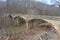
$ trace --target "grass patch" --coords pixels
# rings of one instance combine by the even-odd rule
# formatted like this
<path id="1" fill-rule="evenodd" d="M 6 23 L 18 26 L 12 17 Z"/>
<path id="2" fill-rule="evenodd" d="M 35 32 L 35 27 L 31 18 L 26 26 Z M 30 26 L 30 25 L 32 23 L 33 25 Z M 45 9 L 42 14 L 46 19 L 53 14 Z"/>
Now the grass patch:
<path id="1" fill-rule="evenodd" d="M 21 31 L 26 29 L 26 25 L 25 24 L 21 26 L 16 26 L 18 27 L 14 26 L 7 28 L 8 31 L 11 32 Z"/>

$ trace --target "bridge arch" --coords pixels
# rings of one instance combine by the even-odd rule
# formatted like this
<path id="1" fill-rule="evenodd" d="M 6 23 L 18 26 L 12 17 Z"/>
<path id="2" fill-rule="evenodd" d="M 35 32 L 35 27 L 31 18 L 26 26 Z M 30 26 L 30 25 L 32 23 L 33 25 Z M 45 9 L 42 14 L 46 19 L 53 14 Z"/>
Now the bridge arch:
<path id="1" fill-rule="evenodd" d="M 14 20 L 16 26 L 20 26 L 26 24 L 26 20 L 22 17 L 20 16 L 16 16 L 15 15 Z"/>
<path id="2" fill-rule="evenodd" d="M 56 30 L 53 24 L 43 19 L 42 19 L 33 18 L 29 20 L 28 23 L 29 28 L 33 28 L 38 27 L 43 29 L 49 31 L 47 30 L 52 31 L 56 32 Z M 45 28 L 46 28 L 47 29 L 45 29 Z"/>
<path id="3" fill-rule="evenodd" d="M 6 28 L 9 30 L 6 30 L 10 33 L 12 33 L 15 32 L 13 33 L 21 31 L 26 29 L 26 19 L 25 21 L 24 17 L 19 16 L 11 16 L 10 18 L 10 15 L 9 15 L 10 19 L 12 17 L 13 17 L 12 20 L 13 18 L 13 22 L 12 26 Z"/>

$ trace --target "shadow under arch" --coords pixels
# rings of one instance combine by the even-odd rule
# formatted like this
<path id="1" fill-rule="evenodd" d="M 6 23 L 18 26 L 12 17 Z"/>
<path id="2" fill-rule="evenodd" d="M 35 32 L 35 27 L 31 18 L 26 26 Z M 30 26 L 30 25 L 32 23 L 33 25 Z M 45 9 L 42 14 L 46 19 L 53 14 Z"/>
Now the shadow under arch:
<path id="1" fill-rule="evenodd" d="M 26 22 L 26 21 L 23 17 L 17 16 L 15 18 L 14 16 L 14 21 L 16 26 L 21 26 L 27 23 Z"/>
<path id="2" fill-rule="evenodd" d="M 26 29 L 26 22 L 24 18 L 19 16 L 15 16 L 14 19 L 13 26 L 12 26 L 8 28 L 7 29 L 9 33 L 13 33 L 14 31 L 14 33 L 19 32 Z"/>
<path id="3" fill-rule="evenodd" d="M 53 24 L 48 22 L 48 21 L 42 19 L 38 19 L 35 18 L 31 19 L 28 21 L 28 25 L 30 29 L 34 28 L 32 29 L 37 28 L 35 29 L 39 28 L 47 31 L 52 31 L 57 32 L 56 29 L 55 29 Z"/>

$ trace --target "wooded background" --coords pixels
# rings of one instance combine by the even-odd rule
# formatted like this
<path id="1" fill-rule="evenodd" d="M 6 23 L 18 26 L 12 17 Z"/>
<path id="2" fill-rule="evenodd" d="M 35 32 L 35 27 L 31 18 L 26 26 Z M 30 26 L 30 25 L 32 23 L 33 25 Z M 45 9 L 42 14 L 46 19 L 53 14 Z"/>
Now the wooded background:
<path id="1" fill-rule="evenodd" d="M 2 1 L 0 0 L 0 14 L 4 14 L 8 13 L 13 14 L 17 13 L 26 14 L 36 14 L 40 15 L 38 14 L 42 15 L 40 14 L 45 15 L 51 15 L 52 17 L 52 15 L 56 16 L 60 16 L 60 8 L 58 8 L 53 5 L 51 6 L 43 4 L 44 3 L 37 2 L 33 0 L 8 0 Z"/>

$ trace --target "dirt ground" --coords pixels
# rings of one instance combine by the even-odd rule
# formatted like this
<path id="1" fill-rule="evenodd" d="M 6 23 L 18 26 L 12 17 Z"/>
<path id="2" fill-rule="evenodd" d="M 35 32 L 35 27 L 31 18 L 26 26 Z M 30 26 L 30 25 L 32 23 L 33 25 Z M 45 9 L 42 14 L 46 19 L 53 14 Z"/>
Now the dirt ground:
<path id="1" fill-rule="evenodd" d="M 46 27 L 37 26 L 37 27 L 32 28 L 25 30 L 21 32 L 10 34 L 5 34 L 4 36 L 0 36 L 0 40 L 59 40 L 59 33 L 58 35 L 57 31 L 53 30 L 54 31 L 47 29 L 46 28 Z"/>

